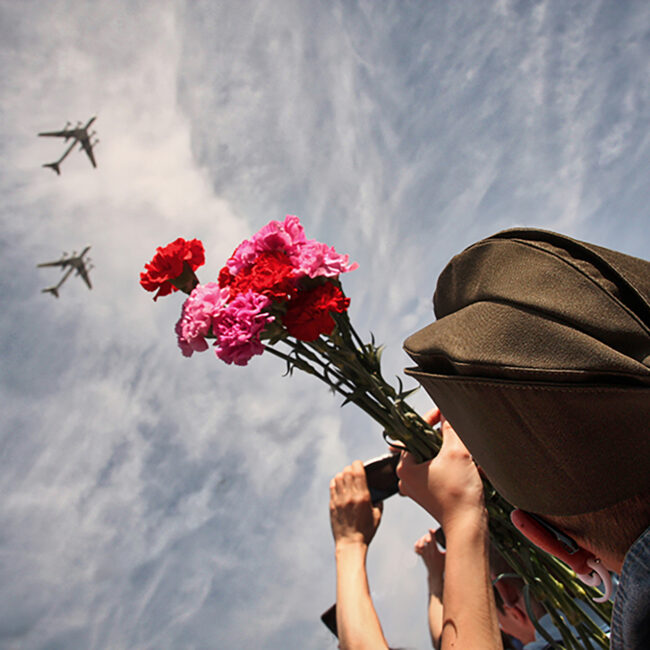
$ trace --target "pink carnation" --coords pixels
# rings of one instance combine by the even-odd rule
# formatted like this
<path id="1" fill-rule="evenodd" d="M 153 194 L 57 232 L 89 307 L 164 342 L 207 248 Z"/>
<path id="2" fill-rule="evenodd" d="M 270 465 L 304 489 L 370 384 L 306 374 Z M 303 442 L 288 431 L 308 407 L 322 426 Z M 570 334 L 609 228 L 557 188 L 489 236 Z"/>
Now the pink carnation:
<path id="1" fill-rule="evenodd" d="M 251 291 L 236 296 L 219 314 L 213 325 L 213 331 L 217 338 L 217 344 L 216 353 L 219 358 L 229 364 L 246 365 L 252 356 L 262 354 L 264 347 L 260 340 L 260 336 L 268 323 L 275 319 L 272 315 L 263 311 L 272 301 L 265 296 Z"/>
<path id="2" fill-rule="evenodd" d="M 231 274 L 236 276 L 239 271 L 252 265 L 260 253 L 265 252 L 281 251 L 286 253 L 290 256 L 295 253 L 298 247 L 306 242 L 304 231 L 298 217 L 293 215 L 287 215 L 284 222 L 271 221 L 254 235 L 251 240 L 246 240 L 240 244 L 226 264 Z"/>
<path id="3" fill-rule="evenodd" d="M 335 277 L 342 273 L 354 270 L 359 267 L 357 263 L 349 263 L 349 255 L 341 255 L 336 252 L 335 249 L 315 240 L 309 240 L 299 247 L 291 257 L 292 262 L 297 269 L 297 276 L 306 275 L 311 278 L 322 277 Z"/>
<path id="4" fill-rule="evenodd" d="M 241 269 L 247 268 L 253 264 L 258 254 L 253 240 L 244 240 L 235 250 L 230 258 L 226 261 L 226 266 L 232 275 L 237 275 Z"/>
<path id="5" fill-rule="evenodd" d="M 183 304 L 181 317 L 176 324 L 175 329 L 178 339 L 178 344 L 184 356 L 189 357 L 195 352 L 205 351 L 209 346 L 204 337 L 209 334 L 214 319 L 225 305 L 230 293 L 228 289 L 221 289 L 217 283 L 208 283 L 204 285 L 197 285 Z"/>

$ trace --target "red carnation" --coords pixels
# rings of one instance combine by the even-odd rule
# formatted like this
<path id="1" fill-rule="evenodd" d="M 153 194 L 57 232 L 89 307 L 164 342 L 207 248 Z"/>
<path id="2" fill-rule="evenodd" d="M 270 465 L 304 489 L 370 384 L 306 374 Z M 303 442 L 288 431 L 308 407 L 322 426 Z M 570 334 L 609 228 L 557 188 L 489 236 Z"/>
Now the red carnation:
<path id="1" fill-rule="evenodd" d="M 219 283 L 221 287 L 229 286 L 231 300 L 236 296 L 249 290 L 266 296 L 275 302 L 285 301 L 295 295 L 297 291 L 293 280 L 294 268 L 288 256 L 283 251 L 272 251 L 259 254 L 252 266 L 241 270 L 235 276 L 231 275 L 226 267 L 220 272 Z"/>
<path id="2" fill-rule="evenodd" d="M 221 270 L 218 277 L 218 284 L 220 288 L 224 288 L 230 286 L 233 282 L 235 278 L 230 272 L 227 266 L 224 266 Z"/>
<path id="3" fill-rule="evenodd" d="M 300 292 L 291 303 L 283 319 L 284 324 L 289 334 L 299 340 L 306 341 L 315 341 L 321 334 L 330 335 L 334 329 L 336 323 L 332 317 L 332 312 L 341 313 L 345 312 L 349 306 L 351 300 L 345 296 L 339 287 L 329 281 L 308 291 Z"/>
<path id="4" fill-rule="evenodd" d="M 145 265 L 145 272 L 140 273 L 140 284 L 148 291 L 159 290 L 153 299 L 167 295 L 180 288 L 189 294 L 198 282 L 194 274 L 195 270 L 205 262 L 203 243 L 197 239 L 187 241 L 182 238 L 178 239 L 164 247 L 158 247 L 152 260 Z"/>

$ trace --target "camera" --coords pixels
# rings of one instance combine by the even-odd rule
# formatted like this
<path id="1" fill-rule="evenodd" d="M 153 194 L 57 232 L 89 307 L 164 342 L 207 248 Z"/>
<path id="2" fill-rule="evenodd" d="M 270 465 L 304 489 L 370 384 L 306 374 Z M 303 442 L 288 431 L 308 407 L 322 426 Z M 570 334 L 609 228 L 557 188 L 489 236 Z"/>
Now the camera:
<path id="1" fill-rule="evenodd" d="M 396 453 L 389 453 L 384 455 L 365 461 L 364 466 L 368 488 L 369 488 L 372 503 L 376 505 L 378 503 L 398 492 L 398 478 L 396 474 L 396 467 L 400 459 L 400 455 Z"/>

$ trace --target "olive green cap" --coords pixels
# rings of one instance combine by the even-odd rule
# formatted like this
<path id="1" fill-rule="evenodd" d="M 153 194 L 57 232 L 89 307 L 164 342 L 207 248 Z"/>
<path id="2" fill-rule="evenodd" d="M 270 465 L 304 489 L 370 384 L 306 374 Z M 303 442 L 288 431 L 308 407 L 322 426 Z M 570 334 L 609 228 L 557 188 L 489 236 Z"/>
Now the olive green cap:
<path id="1" fill-rule="evenodd" d="M 434 297 L 435 322 L 407 338 L 403 347 L 418 366 L 406 371 L 421 383 L 445 415 L 498 491 L 516 507 L 541 514 L 568 515 L 589 512 L 613 505 L 632 496 L 650 493 L 650 262 L 554 233 L 532 229 L 513 229 L 496 234 L 473 245 L 452 259 L 440 275 Z"/>

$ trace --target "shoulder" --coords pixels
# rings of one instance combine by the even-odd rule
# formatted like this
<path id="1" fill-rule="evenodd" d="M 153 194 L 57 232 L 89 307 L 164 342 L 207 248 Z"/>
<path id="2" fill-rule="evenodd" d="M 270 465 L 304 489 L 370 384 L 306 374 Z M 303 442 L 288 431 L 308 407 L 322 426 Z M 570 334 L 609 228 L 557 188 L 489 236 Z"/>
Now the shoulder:
<path id="1" fill-rule="evenodd" d="M 612 650 L 633 650 L 637 648 L 644 650 L 650 647 L 650 527 L 648 527 L 632 546 L 626 555 L 614 604 L 612 619 L 611 644 Z"/>

